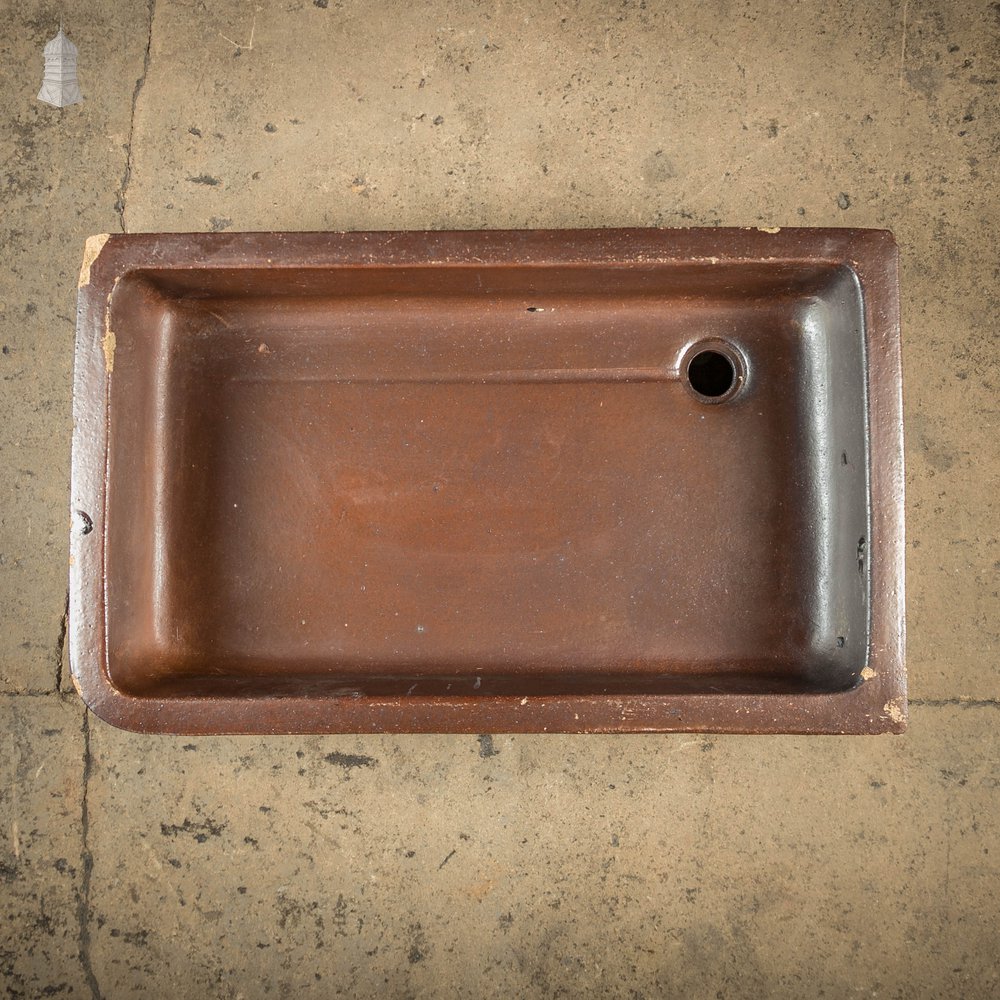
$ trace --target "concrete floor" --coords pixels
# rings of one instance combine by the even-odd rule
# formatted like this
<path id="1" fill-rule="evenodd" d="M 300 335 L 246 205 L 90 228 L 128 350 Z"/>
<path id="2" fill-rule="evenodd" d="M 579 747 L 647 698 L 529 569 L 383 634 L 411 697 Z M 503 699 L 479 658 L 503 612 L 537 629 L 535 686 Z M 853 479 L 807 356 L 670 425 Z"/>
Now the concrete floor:
<path id="1" fill-rule="evenodd" d="M 1000 679 L 998 672 L 998 405 L 997 184 L 1000 5 L 985 0 L 876 2 L 528 3 L 188 0 L 30 0 L 2 5 L 0 286 L 0 977 L 9 996 L 202 997 L 321 996 L 996 997 L 1000 908 Z M 196 739 L 131 736 L 88 717 L 67 684 L 63 647 L 74 294 L 84 237 L 100 231 L 720 225 L 888 226 L 901 242 L 907 440 L 910 733 L 898 738 L 505 737 Z M 84 104 L 60 111 L 37 103 L 42 49 L 60 14 L 79 51 Z"/>

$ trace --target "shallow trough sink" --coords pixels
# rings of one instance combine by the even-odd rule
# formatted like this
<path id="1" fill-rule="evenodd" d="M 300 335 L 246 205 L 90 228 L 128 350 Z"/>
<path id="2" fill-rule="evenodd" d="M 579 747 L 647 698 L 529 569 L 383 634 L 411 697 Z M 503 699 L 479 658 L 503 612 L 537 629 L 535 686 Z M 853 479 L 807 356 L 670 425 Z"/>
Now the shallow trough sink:
<path id="1" fill-rule="evenodd" d="M 897 254 L 891 235 L 878 230 L 710 230 L 128 235 L 90 239 L 80 280 L 74 407 L 70 648 L 73 680 L 97 716 L 128 729 L 184 733 L 604 731 L 879 732 L 904 728 L 902 464 Z"/>

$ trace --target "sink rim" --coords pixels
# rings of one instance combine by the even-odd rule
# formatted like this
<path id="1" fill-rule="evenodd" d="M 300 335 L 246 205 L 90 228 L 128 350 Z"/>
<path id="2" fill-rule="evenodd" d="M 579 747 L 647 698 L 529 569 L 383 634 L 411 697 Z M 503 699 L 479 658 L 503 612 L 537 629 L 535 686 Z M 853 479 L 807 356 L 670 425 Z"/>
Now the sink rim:
<path id="1" fill-rule="evenodd" d="M 137 731 L 181 733 L 540 732 L 611 732 L 872 733 L 904 731 L 906 723 L 902 419 L 897 246 L 888 231 L 849 229 L 683 229 L 623 229 L 344 233 L 127 234 L 90 238 L 79 287 L 74 404 L 69 639 L 71 678 L 87 705 L 106 722 Z M 847 266 L 862 286 L 868 373 L 867 398 L 870 516 L 870 624 L 868 660 L 863 682 L 847 691 L 740 694 L 684 693 L 631 695 L 338 697 L 325 696 L 157 697 L 129 695 L 115 687 L 107 667 L 104 528 L 107 486 L 108 382 L 113 375 L 114 340 L 108 322 L 111 296 L 120 278 L 138 269 L 352 267 L 401 265 L 512 264 L 788 263 Z"/>

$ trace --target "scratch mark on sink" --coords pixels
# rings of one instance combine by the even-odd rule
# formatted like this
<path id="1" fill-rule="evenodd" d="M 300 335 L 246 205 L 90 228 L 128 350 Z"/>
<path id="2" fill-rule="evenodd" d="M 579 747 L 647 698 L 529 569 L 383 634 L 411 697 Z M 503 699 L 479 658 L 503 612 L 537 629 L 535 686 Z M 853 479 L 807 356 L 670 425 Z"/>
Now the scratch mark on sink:
<path id="1" fill-rule="evenodd" d="M 895 723 L 900 724 L 906 722 L 906 715 L 905 711 L 901 706 L 902 699 L 898 698 L 894 698 L 887 702 L 883 707 L 883 714 Z"/>
<path id="2" fill-rule="evenodd" d="M 110 375 L 113 371 L 116 345 L 116 338 L 115 334 L 110 327 L 110 316 L 107 315 L 105 321 L 105 333 L 101 340 L 102 351 L 104 355 L 106 372 Z"/>
<path id="3" fill-rule="evenodd" d="M 113 283 L 112 288 L 107 297 L 104 322 L 105 332 L 101 340 L 102 351 L 104 355 L 106 372 L 110 374 L 113 370 L 116 344 L 116 337 L 111 328 L 110 316 L 112 300 L 122 276 L 116 276 Z"/>

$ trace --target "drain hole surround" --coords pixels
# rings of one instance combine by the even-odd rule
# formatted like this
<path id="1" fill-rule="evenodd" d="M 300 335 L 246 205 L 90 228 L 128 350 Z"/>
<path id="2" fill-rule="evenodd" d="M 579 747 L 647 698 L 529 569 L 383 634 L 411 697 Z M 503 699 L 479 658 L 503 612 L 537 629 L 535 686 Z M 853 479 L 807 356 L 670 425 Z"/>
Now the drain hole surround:
<path id="1" fill-rule="evenodd" d="M 741 351 L 725 340 L 711 338 L 690 345 L 681 358 L 680 371 L 686 389 L 700 402 L 711 404 L 721 403 L 729 400 L 739 392 L 746 380 L 748 368 Z"/>

